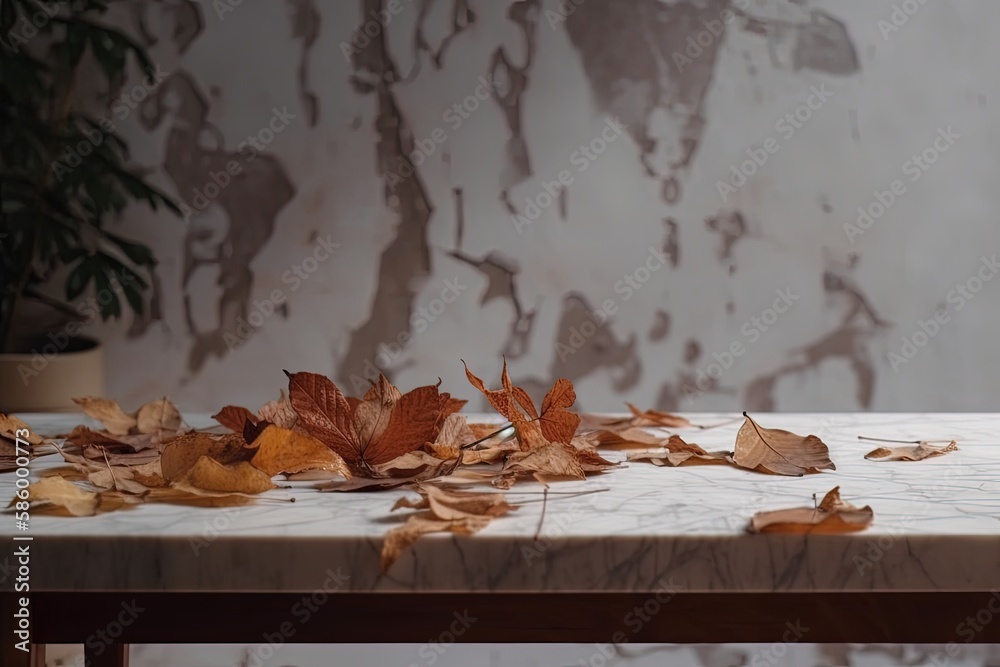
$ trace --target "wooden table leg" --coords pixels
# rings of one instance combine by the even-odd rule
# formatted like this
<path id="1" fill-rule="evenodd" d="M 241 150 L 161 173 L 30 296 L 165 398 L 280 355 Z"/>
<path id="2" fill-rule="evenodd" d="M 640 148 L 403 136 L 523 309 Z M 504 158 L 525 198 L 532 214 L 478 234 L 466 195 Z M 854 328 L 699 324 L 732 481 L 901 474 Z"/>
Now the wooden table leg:
<path id="1" fill-rule="evenodd" d="M 46 645 L 42 644 L 31 644 L 30 649 L 30 667 L 46 667 Z"/>
<path id="2" fill-rule="evenodd" d="M 117 643 L 98 645 L 92 648 L 88 645 L 85 648 L 85 667 L 128 667 L 129 649 L 129 645 Z"/>

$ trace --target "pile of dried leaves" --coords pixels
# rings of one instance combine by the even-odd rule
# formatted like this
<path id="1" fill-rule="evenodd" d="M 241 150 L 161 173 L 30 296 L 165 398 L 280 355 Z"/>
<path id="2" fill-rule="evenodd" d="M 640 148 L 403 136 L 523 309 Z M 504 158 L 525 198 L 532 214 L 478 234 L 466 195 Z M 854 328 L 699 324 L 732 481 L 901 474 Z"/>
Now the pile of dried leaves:
<path id="1" fill-rule="evenodd" d="M 346 396 L 328 377 L 306 372 L 288 374 L 287 393 L 254 411 L 238 406 L 226 406 L 213 417 L 223 427 L 197 431 L 186 426 L 178 409 L 164 397 L 127 414 L 116 401 L 91 397 L 76 400 L 85 414 L 101 423 L 100 430 L 78 425 L 68 434 L 45 440 L 32 432 L 27 441 L 31 456 L 51 445 L 69 465 L 52 469 L 28 488 L 31 504 L 42 512 L 83 517 L 152 502 L 221 506 L 250 503 L 255 496 L 276 488 L 276 475 L 292 481 L 319 480 L 312 488 L 334 493 L 409 486 L 419 492 L 419 500 L 400 499 L 393 508 L 417 510 L 385 536 L 381 565 L 387 569 L 419 536 L 436 531 L 472 535 L 516 508 L 501 491 L 455 491 L 455 484 L 486 483 L 502 491 L 528 477 L 544 484 L 558 480 L 579 480 L 620 467 L 598 451 L 628 449 L 626 460 L 663 466 L 724 465 L 767 474 L 798 476 L 835 469 L 827 445 L 816 436 L 763 427 L 746 414 L 731 451 L 708 451 L 676 434 L 658 435 L 657 429 L 703 429 L 680 416 L 629 406 L 629 417 L 584 416 L 571 411 L 577 395 L 570 380 L 558 379 L 537 407 L 524 389 L 513 384 L 504 362 L 500 389 L 491 389 L 466 367 L 467 379 L 508 423 L 470 423 L 460 412 L 465 403 L 431 384 L 402 393 L 382 375 L 361 398 Z M 836 487 L 815 507 L 758 513 L 747 528 L 752 532 L 830 532 L 862 529 L 872 521 L 872 511 L 842 502 Z M 873 460 L 918 460 L 956 450 L 954 441 L 940 448 L 921 441 L 910 447 L 879 448 L 866 456 Z M 17 434 L 28 426 L 13 416 L 0 415 L 0 472 L 14 469 Z"/>

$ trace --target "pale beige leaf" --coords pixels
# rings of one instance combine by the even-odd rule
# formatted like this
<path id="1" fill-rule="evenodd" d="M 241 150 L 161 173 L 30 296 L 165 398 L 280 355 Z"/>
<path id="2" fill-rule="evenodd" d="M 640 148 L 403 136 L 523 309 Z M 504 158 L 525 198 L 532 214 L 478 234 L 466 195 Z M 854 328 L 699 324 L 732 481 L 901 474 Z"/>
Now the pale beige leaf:
<path id="1" fill-rule="evenodd" d="M 279 399 L 271 401 L 265 404 L 258 410 L 258 414 L 261 420 L 269 422 L 281 428 L 294 429 L 298 424 L 298 416 L 293 409 L 290 401 L 282 389 Z"/>
<path id="2" fill-rule="evenodd" d="M 125 413 L 116 401 L 99 397 L 84 397 L 73 399 L 81 408 L 86 415 L 101 422 L 107 431 L 113 435 L 127 435 L 135 429 L 137 422 L 135 416 Z"/>
<path id="3" fill-rule="evenodd" d="M 73 516 L 93 516 L 96 512 L 100 502 L 98 493 L 84 489 L 58 476 L 46 477 L 28 486 L 29 500 L 33 506 L 38 505 L 44 506 L 51 505 L 61 508 Z M 17 501 L 16 497 L 11 504 Z"/>
<path id="4" fill-rule="evenodd" d="M 749 532 L 758 533 L 830 534 L 860 531 L 870 525 L 873 519 L 873 510 L 868 506 L 859 508 L 840 499 L 839 485 L 827 493 L 816 508 L 805 507 L 759 512 L 753 516 L 748 527 Z"/>
<path id="5" fill-rule="evenodd" d="M 136 414 L 136 428 L 140 434 L 155 434 L 163 432 L 170 433 L 175 433 L 180 430 L 183 421 L 180 413 L 174 404 L 166 398 L 149 402 L 140 407 Z"/>
<path id="6" fill-rule="evenodd" d="M 956 441 L 951 441 L 948 445 L 941 447 L 934 446 L 923 442 L 913 446 L 880 447 L 865 455 L 866 459 L 880 462 L 897 461 L 918 461 L 952 452 L 958 450 Z"/>
<path id="7" fill-rule="evenodd" d="M 270 477 L 280 473 L 297 473 L 309 470 L 322 470 L 342 475 L 348 479 L 351 475 L 344 460 L 331 449 L 310 435 L 269 424 L 253 443 L 257 450 L 250 462 Z"/>
<path id="8" fill-rule="evenodd" d="M 513 472 L 541 473 L 550 477 L 568 477 L 578 479 L 585 479 L 585 471 L 578 460 L 573 446 L 562 443 L 548 443 L 529 451 L 521 451 L 513 453 L 508 457 L 504 472 Z"/>
<path id="9" fill-rule="evenodd" d="M 627 455 L 627 461 L 647 461 L 655 465 L 673 467 L 684 465 L 706 465 L 729 464 L 733 463 L 730 452 L 722 451 L 708 452 L 696 444 L 684 441 L 680 436 L 673 435 L 664 443 L 664 449 L 657 451 L 634 452 Z"/>
<path id="10" fill-rule="evenodd" d="M 736 465 L 749 469 L 783 475 L 798 476 L 808 473 L 817 473 L 823 470 L 836 470 L 835 466 L 829 457 L 829 451 L 825 443 L 814 435 L 802 436 L 780 429 L 763 428 L 745 413 L 743 413 L 746 420 L 737 435 L 735 446 L 734 460 Z"/>
<path id="11" fill-rule="evenodd" d="M 481 530 L 489 524 L 491 517 L 472 517 L 454 521 L 436 520 L 429 512 L 412 515 L 403 525 L 391 530 L 386 534 L 381 551 L 381 568 L 383 572 L 387 571 L 403 552 L 423 535 L 435 532 L 451 532 L 457 534 L 472 534 Z"/>
<path id="12" fill-rule="evenodd" d="M 245 461 L 225 465 L 208 456 L 202 456 L 191 467 L 186 470 L 176 482 L 179 487 L 187 486 L 214 492 L 256 494 L 276 488 L 267 474 Z"/>
<path id="13" fill-rule="evenodd" d="M 593 446 L 617 449 L 658 446 L 664 442 L 663 438 L 651 434 L 642 428 L 634 427 L 629 427 L 619 430 L 601 429 L 580 435 L 575 439 L 581 439 Z"/>
<path id="14" fill-rule="evenodd" d="M 14 443 L 19 439 L 31 445 L 38 445 L 43 443 L 44 439 L 38 434 L 33 432 L 27 424 L 15 416 L 2 413 L 0 413 L 0 438 L 4 438 Z M 16 435 L 20 430 L 21 436 Z"/>

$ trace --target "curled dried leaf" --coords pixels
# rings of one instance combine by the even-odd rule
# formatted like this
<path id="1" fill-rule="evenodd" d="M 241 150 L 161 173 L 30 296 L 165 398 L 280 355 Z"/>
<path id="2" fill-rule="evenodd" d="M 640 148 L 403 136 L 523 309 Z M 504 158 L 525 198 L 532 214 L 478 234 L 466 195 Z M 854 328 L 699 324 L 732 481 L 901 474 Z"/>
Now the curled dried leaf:
<path id="1" fill-rule="evenodd" d="M 126 435 L 132 432 L 138 424 L 135 416 L 124 412 L 116 401 L 99 397 L 83 397 L 72 399 L 81 408 L 86 415 L 101 422 L 107 431 L 113 435 Z"/>
<path id="2" fill-rule="evenodd" d="M 816 508 L 804 507 L 761 512 L 754 515 L 748 527 L 748 531 L 754 533 L 808 533 L 813 534 L 854 532 L 865 529 L 873 521 L 873 510 L 868 506 L 859 508 L 842 500 L 838 486 L 827 493 Z"/>
<path id="3" fill-rule="evenodd" d="M 274 425 L 268 425 L 253 443 L 256 451 L 250 463 L 265 473 L 270 477 L 280 473 L 295 473 L 311 470 L 325 470 L 349 478 L 351 474 L 342 458 L 332 450 L 311 436 Z"/>
<path id="4" fill-rule="evenodd" d="M 268 475 L 245 460 L 225 465 L 208 456 L 202 456 L 175 481 L 176 488 L 193 488 L 222 493 L 258 494 L 276 487 Z"/>
<path id="5" fill-rule="evenodd" d="M 891 447 L 880 447 L 866 454 L 865 459 L 881 462 L 896 461 L 918 461 L 952 452 L 958 450 L 957 444 L 954 440 L 945 446 L 939 447 L 923 442 L 915 445 Z"/>

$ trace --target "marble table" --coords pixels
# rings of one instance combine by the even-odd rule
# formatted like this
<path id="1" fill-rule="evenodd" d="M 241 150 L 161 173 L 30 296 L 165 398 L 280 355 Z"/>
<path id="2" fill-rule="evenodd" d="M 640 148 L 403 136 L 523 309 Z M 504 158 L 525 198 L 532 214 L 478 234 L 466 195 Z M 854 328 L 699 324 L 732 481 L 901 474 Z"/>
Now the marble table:
<path id="1" fill-rule="evenodd" d="M 85 518 L 32 517 L 30 578 L 35 642 L 82 642 L 110 623 L 118 630 L 95 660 L 111 660 L 125 643 L 270 641 L 337 642 L 424 641 L 451 633 L 459 641 L 571 641 L 662 642 L 779 641 L 795 628 L 807 628 L 803 641 L 1000 642 L 1000 623 L 988 624 L 1000 607 L 1000 414 L 755 414 L 762 425 L 820 436 L 829 446 L 838 470 L 796 478 L 771 476 L 724 466 L 660 467 L 638 462 L 583 481 L 553 483 L 542 519 L 541 484 L 520 481 L 509 494 L 522 507 L 473 536 L 433 535 L 422 538 L 383 575 L 378 568 L 382 536 L 404 518 L 390 509 L 407 489 L 362 493 L 319 493 L 298 482 L 268 493 L 253 505 L 235 508 L 196 508 L 157 504 Z M 837 535 L 753 535 L 744 528 L 757 511 L 807 505 L 838 484 L 844 500 L 874 509 L 874 524 L 862 532 Z M 893 439 L 958 440 L 959 451 L 918 462 L 876 463 L 863 458 L 877 443 L 858 441 L 858 435 Z M 714 429 L 676 431 L 708 450 L 731 449 L 741 421 L 735 414 L 700 414 L 687 416 Z M 0 537 L 8 546 L 0 556 L 0 588 L 8 605 L 12 603 L 15 520 L 8 513 L 0 523 Z M 64 432 L 78 417 L 21 415 L 40 433 Z M 33 474 L 62 463 L 58 455 L 33 460 Z M 14 474 L 0 475 L 0 498 L 13 496 Z M 211 423 L 202 416 L 187 419 L 195 427 Z M 610 451 L 607 458 L 624 460 L 624 453 Z"/>

